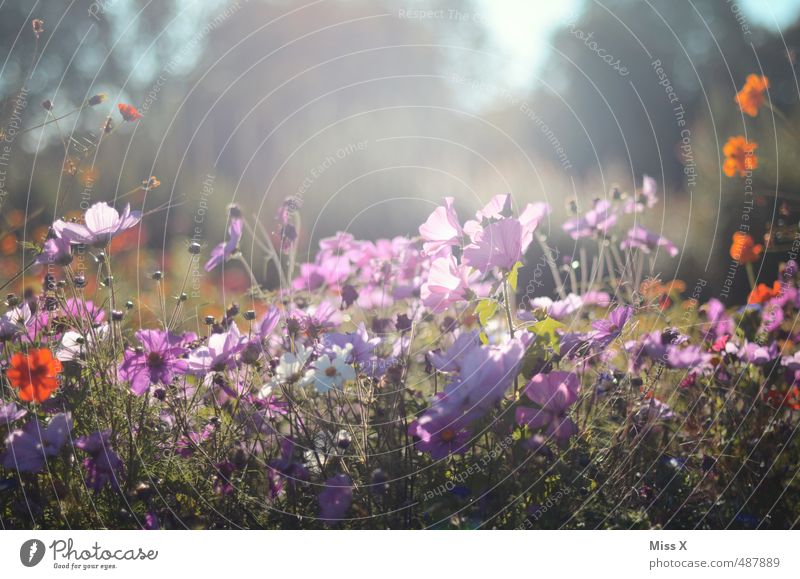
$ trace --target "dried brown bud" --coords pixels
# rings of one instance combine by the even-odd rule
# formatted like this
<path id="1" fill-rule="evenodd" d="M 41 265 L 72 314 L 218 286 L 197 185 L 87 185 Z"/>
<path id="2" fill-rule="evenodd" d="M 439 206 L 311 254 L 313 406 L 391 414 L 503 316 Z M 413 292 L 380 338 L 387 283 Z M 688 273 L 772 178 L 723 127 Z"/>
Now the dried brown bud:
<path id="1" fill-rule="evenodd" d="M 49 99 L 42 101 L 42 106 L 45 110 L 50 111 L 52 111 L 53 107 L 53 102 Z"/>
<path id="2" fill-rule="evenodd" d="M 39 36 L 44 32 L 44 21 L 41 19 L 32 19 L 32 30 L 38 40 Z"/>

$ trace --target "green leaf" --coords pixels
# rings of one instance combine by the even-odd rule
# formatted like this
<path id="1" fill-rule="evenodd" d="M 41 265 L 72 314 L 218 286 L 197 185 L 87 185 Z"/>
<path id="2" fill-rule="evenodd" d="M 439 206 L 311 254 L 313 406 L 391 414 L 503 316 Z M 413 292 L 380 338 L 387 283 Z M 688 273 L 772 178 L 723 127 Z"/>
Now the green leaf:
<path id="1" fill-rule="evenodd" d="M 485 326 L 490 318 L 493 316 L 496 311 L 498 306 L 497 302 L 491 299 L 483 299 L 475 306 L 475 314 L 478 316 L 481 326 Z"/>
<path id="2" fill-rule="evenodd" d="M 487 334 L 483 331 L 481 331 L 479 335 L 480 342 L 484 345 L 488 345 L 489 341 Z"/>
<path id="3" fill-rule="evenodd" d="M 511 287 L 513 291 L 517 292 L 518 280 L 518 274 L 519 270 L 523 265 L 522 261 L 517 261 L 508 275 L 508 282 Z"/>
<path id="4" fill-rule="evenodd" d="M 560 337 L 555 330 L 566 327 L 563 323 L 557 321 L 552 318 L 545 318 L 544 320 L 538 321 L 528 326 L 537 336 L 537 341 L 541 340 L 551 348 L 556 354 L 560 353 Z"/>

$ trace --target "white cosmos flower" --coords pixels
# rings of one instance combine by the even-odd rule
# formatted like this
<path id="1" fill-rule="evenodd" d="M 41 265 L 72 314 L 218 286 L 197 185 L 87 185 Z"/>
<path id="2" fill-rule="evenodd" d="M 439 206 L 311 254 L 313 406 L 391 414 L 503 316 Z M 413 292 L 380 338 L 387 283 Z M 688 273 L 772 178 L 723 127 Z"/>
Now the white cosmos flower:
<path id="1" fill-rule="evenodd" d="M 91 346 L 95 340 L 94 336 L 101 342 L 107 339 L 108 335 L 108 325 L 104 324 L 97 327 L 85 337 L 79 332 L 72 330 L 65 332 L 57 349 L 55 355 L 57 359 L 63 362 L 72 361 L 81 357 L 86 351 L 87 346 Z"/>
<path id="2" fill-rule="evenodd" d="M 328 391 L 333 388 L 340 388 L 346 382 L 355 378 L 356 374 L 354 368 L 346 362 L 352 351 L 352 344 L 346 344 L 345 347 L 334 346 L 332 349 L 333 353 L 332 359 L 328 356 L 323 356 L 313 363 L 313 367 L 306 372 L 302 381 L 303 385 L 307 385 L 312 384 L 318 391 L 323 393 Z"/>

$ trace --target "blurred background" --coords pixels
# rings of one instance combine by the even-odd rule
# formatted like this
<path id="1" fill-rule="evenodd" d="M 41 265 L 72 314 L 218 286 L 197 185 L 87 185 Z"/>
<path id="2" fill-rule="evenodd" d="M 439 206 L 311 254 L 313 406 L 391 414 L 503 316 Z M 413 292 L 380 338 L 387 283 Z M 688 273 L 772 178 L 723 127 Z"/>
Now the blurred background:
<path id="1" fill-rule="evenodd" d="M 4 255 L 0 278 L 10 277 L 22 266 L 21 243 L 40 241 L 53 217 L 79 214 L 82 204 L 107 201 L 151 212 L 142 226 L 116 244 L 124 263 L 143 278 L 156 269 L 175 267 L 190 237 L 210 247 L 224 239 L 227 205 L 238 202 L 248 219 L 274 231 L 276 210 L 288 195 L 302 199 L 300 245 L 304 260 L 319 239 L 344 229 L 366 239 L 413 233 L 443 196 L 454 196 L 462 219 L 495 194 L 511 192 L 517 204 L 547 200 L 554 210 L 544 230 L 567 256 L 576 244 L 560 232 L 571 202 L 582 211 L 614 189 L 632 194 L 647 173 L 657 180 L 661 199 L 642 224 L 670 238 L 682 252 L 657 264 L 663 279 L 681 278 L 691 288 L 699 278 L 709 280 L 705 297 L 719 292 L 728 269 L 731 234 L 741 226 L 745 204 L 744 181 L 723 176 L 721 148 L 730 135 L 744 134 L 758 143 L 759 168 L 754 172 L 755 210 L 747 220 L 756 239 L 775 226 L 795 227 L 800 165 L 797 161 L 798 141 L 796 49 L 800 44 L 800 0 L 425 0 L 161 0 L 77 0 L 71 3 L 14 0 L 0 4 L 0 93 L 5 145 L 0 144 L 0 248 Z M 733 99 L 750 72 L 767 75 L 775 113 L 744 118 Z M 231 267 L 222 286 L 217 274 L 203 277 L 208 290 L 247 288 L 247 276 Z M 123 123 L 116 104 L 129 102 L 144 115 L 140 122 Z M 774 264 L 787 257 L 778 246 L 759 276 L 768 282 L 775 278 Z M 256 265 L 263 257 L 247 235 L 242 248 Z M 107 101 L 68 115 L 97 93 L 108 93 Z M 136 188 L 153 174 L 162 184 L 149 192 Z M 275 284 L 260 267 L 253 267 L 263 284 Z M 735 291 L 744 296 L 749 288 L 742 274 Z M 102 127 L 110 114 L 115 126 L 107 136 Z M 43 31 L 34 32 L 31 20 L 41 18 Z M 49 117 L 61 120 L 39 128 Z"/>

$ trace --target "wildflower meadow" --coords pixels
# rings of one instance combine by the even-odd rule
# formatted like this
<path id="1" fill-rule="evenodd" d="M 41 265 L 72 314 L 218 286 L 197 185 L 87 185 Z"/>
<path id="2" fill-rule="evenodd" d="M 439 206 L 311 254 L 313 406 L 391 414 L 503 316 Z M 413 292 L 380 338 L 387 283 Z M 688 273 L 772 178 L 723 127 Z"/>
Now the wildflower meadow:
<path id="1" fill-rule="evenodd" d="M 632 185 L 593 191 L 586 203 L 575 203 L 567 190 L 545 199 L 523 188 L 480 190 L 480 202 L 441 192 L 404 233 L 361 238 L 347 225 L 360 206 L 345 207 L 337 230 L 319 235 L 307 195 L 289 192 L 264 212 L 248 201 L 226 198 L 213 216 L 223 227 L 173 230 L 161 220 L 165 213 L 182 211 L 155 170 L 120 178 L 117 193 L 80 195 L 94 175 L 117 161 L 108 156 L 95 170 L 90 157 L 73 154 L 65 123 L 88 117 L 96 147 L 109 146 L 152 122 L 140 105 L 99 92 L 62 111 L 57 99 L 28 103 L 28 124 L 16 130 L 48 134 L 66 153 L 57 167 L 62 194 L 46 207 L 2 208 L 4 244 L 0 330 L 0 524 L 6 529 L 793 529 L 800 523 L 800 441 L 799 265 L 796 223 L 766 229 L 751 221 L 723 238 L 726 278 L 685 281 L 663 275 L 687 250 L 672 218 L 661 219 L 670 188 L 663 178 L 636 170 Z M 718 142 L 719 179 L 742 186 L 769 163 L 770 150 L 744 131 Z M 769 98 L 770 78 L 756 70 L 736 80 L 738 93 L 723 105 L 753 122 L 789 122 Z M 354 146 L 308 174 L 309 184 L 359 149 Z M 195 196 L 188 220 L 194 228 L 212 217 Z M 36 19 L 24 31 L 44 43 L 51 21 Z M 208 197 L 223 197 L 226 185 L 209 178 Z M 166 251 L 147 249 L 163 238 Z M 380 209 L 370 217 L 380 232 Z"/>

